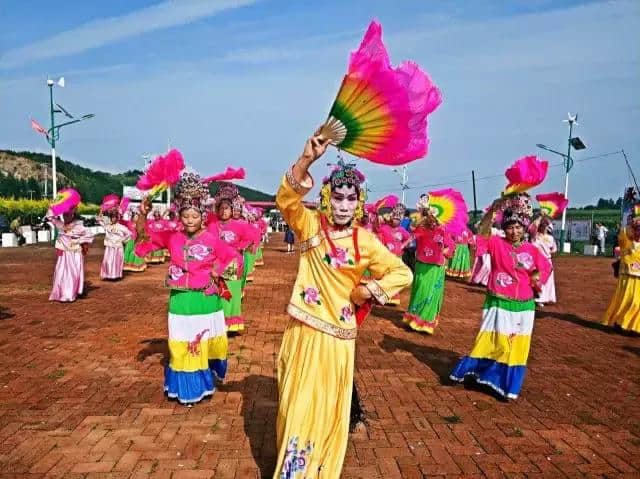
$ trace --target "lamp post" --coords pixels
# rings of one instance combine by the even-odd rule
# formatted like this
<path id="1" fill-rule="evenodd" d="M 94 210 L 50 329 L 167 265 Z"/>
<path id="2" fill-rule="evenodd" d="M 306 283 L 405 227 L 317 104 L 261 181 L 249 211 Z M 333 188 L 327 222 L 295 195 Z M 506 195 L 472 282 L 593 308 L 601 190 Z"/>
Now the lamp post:
<path id="1" fill-rule="evenodd" d="M 567 148 L 567 155 L 541 144 L 536 144 L 537 147 L 553 153 L 563 157 L 563 164 L 565 168 L 565 188 L 564 195 L 568 200 L 569 173 L 574 163 L 571 157 L 571 146 L 576 150 L 582 150 L 586 148 L 586 146 L 579 137 L 572 137 L 573 124 L 577 124 L 578 113 L 572 116 L 569 112 L 568 119 L 563 121 L 569 123 L 569 134 Z M 561 232 L 560 237 L 561 251 L 564 252 L 564 248 L 566 233 L 566 207 L 562 214 Z"/>
<path id="2" fill-rule="evenodd" d="M 397 168 L 393 168 L 393 171 L 400 175 L 401 177 L 401 195 L 402 201 L 401 199 L 403 206 L 405 203 L 405 192 L 408 188 L 407 182 L 408 178 L 407 171 L 407 167 L 405 164 L 402 168 L 402 172 L 400 172 Z"/>
<path id="3" fill-rule="evenodd" d="M 56 84 L 61 87 L 65 87 L 65 81 L 63 76 L 56 82 L 50 79 L 47 80 L 47 84 L 50 90 L 50 111 L 51 127 L 48 131 L 48 141 L 51 147 L 52 165 L 52 198 L 57 197 L 57 174 L 56 153 L 55 149 L 57 140 L 59 140 L 59 132 L 61 127 L 65 126 L 92 118 L 96 115 L 92 114 L 86 114 L 79 118 L 76 118 L 59 105 L 54 103 L 53 96 L 53 86 Z M 55 113 L 62 113 L 73 120 L 56 125 L 55 122 Z"/>

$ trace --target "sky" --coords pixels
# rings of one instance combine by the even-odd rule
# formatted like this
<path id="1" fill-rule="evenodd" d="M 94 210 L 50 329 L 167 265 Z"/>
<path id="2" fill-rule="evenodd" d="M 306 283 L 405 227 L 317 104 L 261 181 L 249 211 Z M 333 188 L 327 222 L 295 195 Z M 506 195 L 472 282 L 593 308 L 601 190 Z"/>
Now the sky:
<path id="1" fill-rule="evenodd" d="M 566 152 L 568 133 L 567 112 L 580 114 L 574 132 L 588 147 L 575 155 L 576 163 L 570 174 L 569 197 L 574 207 L 596 202 L 599 197 L 618 198 L 630 179 L 621 154 L 591 158 L 624 149 L 636 174 L 640 176 L 640 52 L 640 2 L 636 0 L 587 1 L 571 0 L 475 0 L 442 2 L 418 0 L 395 2 L 375 0 L 296 2 L 265 0 L 111 0 L 105 3 L 70 0 L 60 2 L 0 0 L 3 27 L 0 31 L 0 148 L 48 152 L 44 137 L 30 129 L 30 116 L 48 128 L 49 94 L 45 79 L 65 76 L 66 88 L 54 87 L 54 99 L 74 114 L 95 113 L 95 118 L 63 129 L 57 152 L 64 159 L 101 171 L 118 172 L 144 166 L 143 155 L 165 152 L 168 144 L 181 150 L 189 166 L 206 176 L 230 166 L 247 168 L 245 185 L 274 193 L 285 170 L 297 159 L 307 137 L 325 120 L 346 69 L 349 53 L 356 48 L 372 18 L 381 22 L 392 63 L 415 60 L 441 89 L 445 101 L 429 118 L 430 149 L 427 157 L 408 164 L 407 204 L 412 207 L 422 192 L 451 186 L 463 192 L 470 208 L 473 204 L 471 170 L 475 170 L 479 209 L 489 204 L 507 183 L 502 173 L 515 159 L 535 153 L 552 164 L 546 182 L 533 192 L 564 191 L 562 157 L 535 148 L 538 143 Z M 400 176 L 389 168 L 361 160 L 357 162 L 367 176 L 370 200 L 391 193 L 400 194 Z M 337 159 L 333 148 L 311 170 L 319 181 L 327 171 L 326 163 Z"/>

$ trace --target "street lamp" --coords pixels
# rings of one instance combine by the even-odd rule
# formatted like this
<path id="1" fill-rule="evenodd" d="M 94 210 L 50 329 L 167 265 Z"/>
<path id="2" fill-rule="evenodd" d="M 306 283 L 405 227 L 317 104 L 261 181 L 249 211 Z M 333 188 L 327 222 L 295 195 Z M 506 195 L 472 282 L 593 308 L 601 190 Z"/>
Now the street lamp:
<path id="1" fill-rule="evenodd" d="M 53 86 L 56 84 L 61 87 L 65 87 L 65 81 L 63 76 L 56 82 L 50 79 L 47 80 L 47 84 L 50 90 L 50 109 L 51 127 L 48 131 L 47 139 L 51 147 L 52 163 L 52 186 L 53 184 L 52 198 L 57 197 L 57 178 L 56 155 L 55 151 L 56 141 L 59 140 L 59 132 L 62 127 L 92 118 L 96 115 L 92 114 L 86 114 L 78 118 L 76 118 L 60 105 L 53 102 Z M 55 113 L 61 113 L 72 120 L 56 125 L 55 122 Z"/>
<path id="2" fill-rule="evenodd" d="M 405 191 L 410 188 L 408 188 L 407 181 L 408 177 L 407 176 L 407 167 L 405 164 L 402 168 L 402 172 L 400 172 L 397 168 L 393 168 L 392 172 L 393 171 L 401 176 L 401 193 L 402 201 L 401 199 L 403 206 L 405 203 Z"/>
<path id="3" fill-rule="evenodd" d="M 573 125 L 577 123 L 578 114 L 572 115 L 568 112 L 568 119 L 563 121 L 569 123 L 569 133 L 567 151 L 567 155 L 541 144 L 536 144 L 537 147 L 561 156 L 563 159 L 563 164 L 565 168 L 565 188 L 564 195 L 568 200 L 568 192 L 569 172 L 573 166 L 574 163 L 571 157 L 571 146 L 576 150 L 582 150 L 586 148 L 586 146 L 580 138 L 572 136 Z M 562 214 L 562 219 L 560 239 L 561 251 L 564 251 L 565 238 L 566 232 L 566 207 Z"/>

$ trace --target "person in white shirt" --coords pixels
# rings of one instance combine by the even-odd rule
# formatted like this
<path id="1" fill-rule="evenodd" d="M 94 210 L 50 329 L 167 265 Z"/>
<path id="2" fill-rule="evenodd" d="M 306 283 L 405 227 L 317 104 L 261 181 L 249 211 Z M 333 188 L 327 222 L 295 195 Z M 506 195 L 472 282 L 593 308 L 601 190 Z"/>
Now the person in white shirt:
<path id="1" fill-rule="evenodd" d="M 598 242 L 600 247 L 598 252 L 604 256 L 605 254 L 605 246 L 606 238 L 608 231 L 608 229 L 601 223 L 596 223 L 596 233 Z"/>

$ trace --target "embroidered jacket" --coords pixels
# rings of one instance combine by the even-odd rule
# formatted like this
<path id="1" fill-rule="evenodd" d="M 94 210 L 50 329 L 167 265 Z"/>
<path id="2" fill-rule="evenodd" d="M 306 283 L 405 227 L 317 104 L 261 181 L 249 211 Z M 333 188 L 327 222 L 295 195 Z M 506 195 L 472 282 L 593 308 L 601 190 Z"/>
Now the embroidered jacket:
<path id="1" fill-rule="evenodd" d="M 373 279 L 366 287 L 381 305 L 412 282 L 412 272 L 373 235 L 360 226 L 352 226 L 340 229 L 329 226 L 321 213 L 306 208 L 301 200 L 314 184 L 310 175 L 299 185 L 290 171 L 283 179 L 276 196 L 276 203 L 287 223 L 300 241 L 300 260 L 298 273 L 287 311 L 291 316 L 313 328 L 342 339 L 356 339 L 355 307 L 350 298 L 351 292 L 360 282 L 363 272 L 368 268 Z M 326 233 L 331 238 L 329 242 L 326 237 Z M 322 226 L 323 220 L 326 228 Z"/>
<path id="2" fill-rule="evenodd" d="M 444 265 L 447 258 L 449 258 L 454 254 L 455 246 L 450 236 L 443 228 L 439 226 L 433 229 L 426 228 L 423 226 L 418 226 L 413 233 L 416 240 L 416 259 L 421 262 L 429 264 Z"/>

